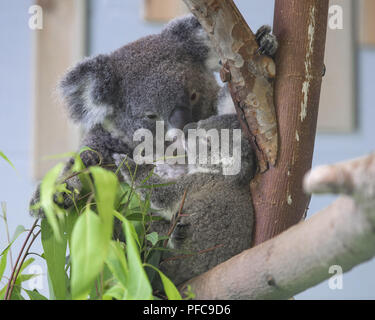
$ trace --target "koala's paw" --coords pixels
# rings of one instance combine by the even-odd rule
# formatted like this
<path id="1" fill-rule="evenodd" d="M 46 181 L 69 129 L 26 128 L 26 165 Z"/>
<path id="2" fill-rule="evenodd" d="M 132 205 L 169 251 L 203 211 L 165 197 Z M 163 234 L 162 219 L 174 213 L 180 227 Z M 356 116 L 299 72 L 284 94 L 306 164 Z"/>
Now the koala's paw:
<path id="1" fill-rule="evenodd" d="M 278 47 L 278 43 L 276 37 L 276 36 L 271 33 L 271 27 L 267 25 L 263 25 L 265 26 L 260 27 L 256 33 L 255 37 L 257 42 L 259 46 L 258 52 L 269 56 L 273 56 L 276 52 Z"/>
<path id="2" fill-rule="evenodd" d="M 63 192 L 56 194 L 53 196 L 54 200 L 55 203 L 60 207 L 64 209 L 68 209 L 72 207 L 73 205 L 72 195 L 76 187 L 77 186 L 73 187 L 68 184 L 67 184 L 66 188 L 71 192 L 70 194 Z M 32 217 L 39 218 L 44 218 L 45 214 L 43 209 L 39 207 L 40 199 L 40 186 L 39 184 L 31 199 L 29 205 L 29 212 Z"/>
<path id="3" fill-rule="evenodd" d="M 43 211 L 41 208 L 37 208 L 37 206 L 40 201 L 40 185 L 39 185 L 33 195 L 30 201 L 29 206 L 29 212 L 32 217 L 39 218 L 44 218 L 45 216 Z"/>
<path id="4" fill-rule="evenodd" d="M 116 153 L 112 155 L 112 156 L 114 160 L 117 167 L 120 168 L 119 171 L 122 177 L 123 181 L 129 184 L 131 184 L 133 179 L 132 180 L 132 176 L 135 171 L 136 165 L 134 161 L 127 156 L 129 155 L 123 154 L 118 154 Z"/>

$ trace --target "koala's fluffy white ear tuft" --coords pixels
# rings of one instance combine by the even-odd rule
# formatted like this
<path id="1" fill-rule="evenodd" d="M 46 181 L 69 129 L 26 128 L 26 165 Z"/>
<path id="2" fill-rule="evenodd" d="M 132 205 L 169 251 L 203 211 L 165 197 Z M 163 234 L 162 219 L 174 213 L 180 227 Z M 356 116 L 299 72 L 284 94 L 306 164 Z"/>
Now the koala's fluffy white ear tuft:
<path id="1" fill-rule="evenodd" d="M 86 58 L 72 69 L 65 75 L 60 83 L 60 90 L 69 112 L 71 118 L 76 122 L 81 124 L 88 129 L 97 124 L 102 123 L 107 115 L 111 113 L 113 107 L 116 102 L 116 90 L 117 82 L 111 61 L 109 56 L 105 55 L 100 55 L 93 58 Z"/>
<path id="2" fill-rule="evenodd" d="M 193 14 L 190 14 L 181 18 L 177 18 L 168 23 L 163 32 L 163 34 L 168 36 L 175 41 L 177 46 L 181 45 L 185 53 L 189 54 L 195 61 L 202 61 L 208 70 L 214 72 L 218 72 L 220 69 L 220 59 L 207 34 Z"/>
<path id="3" fill-rule="evenodd" d="M 219 72 L 221 68 L 220 62 L 220 58 L 218 54 L 212 44 L 206 32 L 202 27 L 201 29 L 197 30 L 196 33 L 196 37 L 208 48 L 208 52 L 205 60 L 205 64 L 207 69 L 213 72 Z"/>

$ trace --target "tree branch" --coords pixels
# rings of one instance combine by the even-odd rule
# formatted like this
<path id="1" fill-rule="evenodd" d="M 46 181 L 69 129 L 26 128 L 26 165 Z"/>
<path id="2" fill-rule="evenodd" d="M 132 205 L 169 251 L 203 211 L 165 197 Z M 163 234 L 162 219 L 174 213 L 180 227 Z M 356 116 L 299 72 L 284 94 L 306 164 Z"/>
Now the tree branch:
<path id="1" fill-rule="evenodd" d="M 335 165 L 319 167 L 307 175 L 304 182 L 306 190 L 317 192 L 344 192 L 347 196 L 342 196 L 331 205 L 313 216 L 305 222 L 301 222 L 275 237 L 251 249 L 247 250 L 207 272 L 191 280 L 187 284 L 191 285 L 197 299 L 286 299 L 319 283 L 331 276 L 328 271 L 331 265 L 340 265 L 344 272 L 375 256 L 375 154 L 363 158 Z"/>
<path id="2" fill-rule="evenodd" d="M 223 81 L 228 83 L 241 125 L 251 142 L 257 155 L 260 171 L 264 172 L 270 164 L 275 165 L 277 158 L 278 141 L 276 116 L 273 100 L 273 80 L 275 76 L 275 64 L 271 57 L 258 54 L 259 47 L 253 33 L 232 0 L 183 0 L 200 22 L 208 34 L 221 59 L 223 66 L 221 77 Z"/>

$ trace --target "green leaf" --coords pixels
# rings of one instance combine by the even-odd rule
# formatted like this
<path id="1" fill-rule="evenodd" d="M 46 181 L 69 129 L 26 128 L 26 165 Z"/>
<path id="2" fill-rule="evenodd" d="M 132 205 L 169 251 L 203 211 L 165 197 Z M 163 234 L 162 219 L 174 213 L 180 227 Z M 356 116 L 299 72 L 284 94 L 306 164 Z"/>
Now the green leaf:
<path id="1" fill-rule="evenodd" d="M 159 239 L 158 234 L 157 232 L 153 232 L 151 233 L 146 235 L 146 239 L 151 242 L 151 243 L 154 247 L 157 243 Z"/>
<path id="2" fill-rule="evenodd" d="M 62 241 L 58 241 L 54 235 L 51 226 L 46 219 L 43 219 L 41 225 L 41 236 L 42 244 L 44 252 L 44 256 L 46 260 L 48 269 L 49 282 L 53 290 L 53 295 L 56 299 L 60 300 L 66 298 L 67 286 L 65 268 L 66 255 L 67 241 L 65 236 Z"/>
<path id="3" fill-rule="evenodd" d="M 24 290 L 27 294 L 29 296 L 30 300 L 49 300 L 44 296 L 42 295 L 35 289 L 31 291 L 32 290 L 28 290 L 24 289 Z"/>
<path id="4" fill-rule="evenodd" d="M 55 185 L 58 178 L 61 172 L 64 163 L 60 163 L 48 172 L 43 179 L 40 188 L 40 203 L 48 220 L 57 239 L 61 241 L 61 236 L 59 228 L 59 224 L 56 216 L 54 211 L 58 210 L 58 206 L 54 202 L 54 196 L 56 189 Z"/>
<path id="5" fill-rule="evenodd" d="M 29 265 L 35 261 L 35 259 L 34 258 L 30 258 L 28 259 L 25 261 L 24 261 L 22 265 L 19 273 L 22 274 L 22 273 Z"/>
<path id="6" fill-rule="evenodd" d="M 44 155 L 43 160 L 53 160 L 67 158 L 75 157 L 78 154 L 74 152 L 66 152 L 68 153 L 57 154 L 45 156 Z"/>
<path id="7" fill-rule="evenodd" d="M 193 292 L 190 284 L 188 284 L 186 290 L 184 292 L 184 300 L 191 300 L 195 299 L 196 296 L 194 292 Z"/>
<path id="8" fill-rule="evenodd" d="M 113 215 L 114 207 L 118 184 L 117 176 L 114 173 L 99 167 L 90 167 L 90 171 L 94 179 L 95 189 L 95 197 L 97 205 L 99 215 L 102 223 L 102 227 L 105 233 L 104 234 L 108 241 L 108 246 L 110 240 L 112 236 L 113 226 Z"/>
<path id="9" fill-rule="evenodd" d="M 8 284 L 4 285 L 4 286 L 0 291 L 0 300 L 4 300 L 5 295 Z"/>
<path id="10" fill-rule="evenodd" d="M 20 286 L 22 282 L 27 281 L 39 275 L 37 274 L 22 274 L 23 271 L 31 264 L 36 260 L 34 258 L 30 258 L 23 262 L 23 263 L 20 269 L 19 273 L 15 282 L 16 285 Z"/>
<path id="11" fill-rule="evenodd" d="M 103 296 L 103 300 L 112 300 L 112 298 L 116 299 L 117 300 L 121 300 L 125 294 L 125 289 L 121 284 L 117 284 L 113 286 L 106 291 Z"/>
<path id="12" fill-rule="evenodd" d="M 109 249 L 108 258 L 107 256 L 106 263 L 114 276 L 123 286 L 127 286 L 126 285 L 128 274 L 128 268 L 125 256 L 125 253 L 120 243 L 115 241 L 111 241 Z"/>
<path id="13" fill-rule="evenodd" d="M 108 246 L 109 242 L 101 220 L 90 208 L 87 208 L 85 212 L 78 218 L 73 230 L 72 239 L 71 258 L 72 262 L 71 283 L 73 299 L 86 299 L 95 280 L 103 268 L 104 262 L 107 256 Z"/>
<path id="14" fill-rule="evenodd" d="M 10 248 L 10 246 L 9 246 L 2 252 L 1 256 L 0 265 L 0 280 L 1 280 L 6 267 L 7 262 L 7 258 L 8 252 Z"/>
<path id="15" fill-rule="evenodd" d="M 23 296 L 21 294 L 21 288 L 19 287 L 14 287 L 11 297 L 10 301 L 11 300 L 25 300 Z"/>
<path id="16" fill-rule="evenodd" d="M 127 207 L 131 209 L 134 209 L 139 208 L 140 201 L 140 197 L 139 196 L 129 185 L 125 183 L 121 183 L 120 185 L 121 187 L 122 193 L 123 191 L 124 196 L 121 202 L 121 204 L 127 204 Z"/>
<path id="17" fill-rule="evenodd" d="M 98 166 L 100 166 L 102 162 L 102 155 L 97 151 L 87 146 L 83 146 L 75 156 L 74 165 L 72 169 L 73 172 L 77 172 L 82 170 L 82 169 L 86 168 L 81 158 L 81 154 L 86 151 L 90 151 L 96 153 L 96 154 L 98 157 L 100 162 L 99 162 Z"/>
<path id="18" fill-rule="evenodd" d="M 78 218 L 78 214 L 73 210 L 70 210 L 66 216 L 65 221 L 65 229 L 67 240 L 68 240 L 69 248 L 71 248 L 71 239 L 74 226 Z"/>
<path id="19" fill-rule="evenodd" d="M 15 170 L 16 170 L 15 166 L 13 164 L 5 155 L 1 150 L 0 153 L 0 157 L 1 157 Z"/>
<path id="20" fill-rule="evenodd" d="M 159 266 L 161 258 L 162 252 L 160 251 L 150 250 L 148 253 L 146 263 L 149 264 L 150 264 L 156 267 Z M 157 273 L 154 269 L 150 268 L 149 268 L 145 270 L 149 279 L 150 283 L 153 283 L 154 280 L 157 274 Z"/>
<path id="21" fill-rule="evenodd" d="M 126 251 L 129 270 L 127 281 L 126 291 L 123 299 L 140 300 L 152 299 L 152 290 L 151 285 L 142 264 L 138 247 L 134 238 L 135 235 L 131 224 L 128 220 L 124 219 L 123 222 L 124 231 L 126 239 Z"/>
<path id="22" fill-rule="evenodd" d="M 16 228 L 16 229 L 12 237 L 12 241 L 11 239 L 12 242 L 16 240 L 20 234 L 21 234 L 26 231 L 25 227 L 22 225 L 18 225 Z"/>
<path id="23" fill-rule="evenodd" d="M 29 280 L 38 276 L 41 276 L 38 274 L 21 274 L 20 276 L 19 274 L 15 283 L 17 285 L 21 286 L 21 283 Z"/>
<path id="24" fill-rule="evenodd" d="M 56 299 L 53 288 L 51 278 L 48 272 L 47 273 L 47 278 L 49 293 L 50 300 L 56 300 Z"/>
<path id="25" fill-rule="evenodd" d="M 150 267 L 151 268 L 158 272 L 162 281 L 164 288 L 166 294 L 169 300 L 182 300 L 182 298 L 179 292 L 171 280 L 167 277 L 157 268 L 151 265 L 147 264 L 146 266 Z"/>

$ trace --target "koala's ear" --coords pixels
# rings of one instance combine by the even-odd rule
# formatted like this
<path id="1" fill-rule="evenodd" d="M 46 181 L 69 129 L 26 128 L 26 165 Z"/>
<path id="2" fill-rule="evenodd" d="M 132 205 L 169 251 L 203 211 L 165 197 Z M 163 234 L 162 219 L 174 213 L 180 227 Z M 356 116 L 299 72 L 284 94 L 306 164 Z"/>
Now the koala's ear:
<path id="1" fill-rule="evenodd" d="M 116 94 L 118 83 L 115 74 L 115 69 L 112 63 L 111 58 L 107 55 L 99 55 L 93 58 L 86 58 L 67 73 L 60 82 L 60 91 L 68 109 L 71 118 L 75 121 L 89 128 L 103 121 L 107 115 L 111 113 L 116 102 Z"/>
<path id="2" fill-rule="evenodd" d="M 220 63 L 220 59 L 209 38 L 207 34 L 193 14 L 188 14 L 190 15 L 175 19 L 168 23 L 162 33 L 164 35 L 175 41 L 177 46 L 181 47 L 185 54 L 188 54 L 195 61 L 199 61 L 204 63 L 208 70 L 215 72 L 217 72 L 221 69 Z"/>

